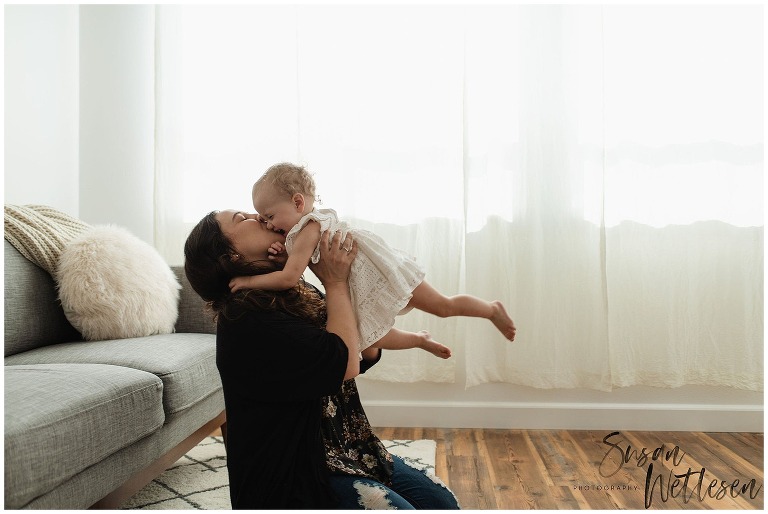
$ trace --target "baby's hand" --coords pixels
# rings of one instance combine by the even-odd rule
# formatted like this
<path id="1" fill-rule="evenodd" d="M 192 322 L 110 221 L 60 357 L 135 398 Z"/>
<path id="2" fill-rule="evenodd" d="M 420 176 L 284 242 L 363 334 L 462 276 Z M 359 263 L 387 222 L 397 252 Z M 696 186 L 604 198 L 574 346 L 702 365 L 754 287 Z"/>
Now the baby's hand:
<path id="1" fill-rule="evenodd" d="M 248 277 L 243 276 L 233 278 L 229 283 L 229 286 L 232 293 L 233 293 L 241 289 L 249 288 Z"/>
<path id="2" fill-rule="evenodd" d="M 287 253 L 285 253 L 285 248 L 283 244 L 279 242 L 274 242 L 268 249 L 268 259 L 275 261 L 279 263 L 284 264 L 287 260 Z"/>

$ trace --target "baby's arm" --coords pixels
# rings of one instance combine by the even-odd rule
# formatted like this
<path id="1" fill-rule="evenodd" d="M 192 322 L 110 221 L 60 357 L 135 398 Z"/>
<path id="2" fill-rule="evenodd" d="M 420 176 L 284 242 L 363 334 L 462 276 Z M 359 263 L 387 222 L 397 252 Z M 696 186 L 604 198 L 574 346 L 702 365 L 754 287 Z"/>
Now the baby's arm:
<path id="1" fill-rule="evenodd" d="M 290 289 L 298 283 L 308 264 L 320 238 L 320 224 L 311 220 L 296 236 L 292 250 L 282 270 L 260 275 L 235 277 L 231 280 L 229 285 L 232 292 L 242 289 L 279 290 Z"/>

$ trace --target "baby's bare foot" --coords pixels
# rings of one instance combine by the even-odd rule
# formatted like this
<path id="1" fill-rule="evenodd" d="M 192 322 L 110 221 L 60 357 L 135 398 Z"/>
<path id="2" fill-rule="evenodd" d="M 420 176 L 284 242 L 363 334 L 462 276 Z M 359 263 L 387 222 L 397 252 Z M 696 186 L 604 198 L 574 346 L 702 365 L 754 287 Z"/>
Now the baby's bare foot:
<path id="1" fill-rule="evenodd" d="M 494 311 L 493 315 L 489 318 L 501 333 L 510 341 L 514 341 L 516 330 L 514 323 L 507 313 L 502 303 L 498 301 L 491 302 Z"/>
<path id="2" fill-rule="evenodd" d="M 420 331 L 419 335 L 422 339 L 419 344 L 418 347 L 433 354 L 434 355 L 440 358 L 446 359 L 451 357 L 451 350 L 447 347 L 433 340 L 427 331 Z"/>

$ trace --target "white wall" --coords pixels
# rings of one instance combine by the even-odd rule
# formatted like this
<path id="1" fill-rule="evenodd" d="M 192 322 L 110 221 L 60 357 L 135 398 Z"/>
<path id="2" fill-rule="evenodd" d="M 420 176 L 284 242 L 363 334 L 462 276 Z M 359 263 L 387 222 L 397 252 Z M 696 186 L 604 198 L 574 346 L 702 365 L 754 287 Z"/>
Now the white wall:
<path id="1" fill-rule="evenodd" d="M 5 5 L 4 13 L 4 202 L 10 204 L 38 204 L 49 205 L 73 216 L 79 216 L 78 150 L 79 116 L 78 93 L 78 37 L 79 17 L 77 5 L 36 6 L 22 5 Z"/>
<path id="2" fill-rule="evenodd" d="M 114 223 L 124 226 L 143 239 L 152 243 L 154 97 L 153 80 L 154 8 L 147 5 L 5 6 L 5 203 L 45 203 L 91 223 Z M 361 378 L 358 382 L 370 420 L 377 426 L 694 430 L 763 430 L 763 394 L 722 388 L 685 386 L 677 389 L 630 387 L 608 393 L 588 390 L 541 390 L 507 384 L 486 384 L 465 390 L 463 373 L 458 373 L 456 384 L 394 384 Z"/>
<path id="3" fill-rule="evenodd" d="M 5 111 L 4 202 L 11 204 L 45 204 L 94 224 L 109 223 L 123 226 L 145 241 L 153 244 L 154 154 L 154 7 L 146 5 L 17 5 L 4 7 L 5 70 Z"/>
<path id="4" fill-rule="evenodd" d="M 80 218 L 89 223 L 112 223 L 125 227 L 138 237 L 152 244 L 154 237 L 154 5 L 81 5 L 80 13 Z"/>
<path id="5" fill-rule="evenodd" d="M 454 384 L 417 383 L 413 384 L 391 383 L 361 378 L 356 381 L 369 419 L 374 426 L 417 427 L 603 430 L 722 431 L 763 432 L 763 393 L 719 387 L 685 386 L 674 389 L 634 386 L 606 392 L 582 389 L 546 390 L 500 383 L 484 384 L 465 390 L 462 377 Z"/>

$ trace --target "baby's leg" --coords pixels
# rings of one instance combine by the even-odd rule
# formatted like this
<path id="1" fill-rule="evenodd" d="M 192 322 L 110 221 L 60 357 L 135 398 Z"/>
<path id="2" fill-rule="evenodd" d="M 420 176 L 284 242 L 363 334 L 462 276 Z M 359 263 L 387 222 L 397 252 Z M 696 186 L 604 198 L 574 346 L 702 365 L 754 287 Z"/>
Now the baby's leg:
<path id="1" fill-rule="evenodd" d="M 392 328 L 391 330 L 375 343 L 371 346 L 384 349 L 397 350 L 416 348 L 420 348 L 431 353 L 440 358 L 446 359 L 451 356 L 451 350 L 447 347 L 433 340 L 428 332 L 422 331 L 415 333 Z"/>
<path id="2" fill-rule="evenodd" d="M 502 303 L 498 301 L 489 302 L 471 295 L 464 294 L 447 297 L 435 289 L 424 280 L 420 285 L 415 288 L 411 299 L 408 305 L 415 308 L 440 317 L 462 316 L 477 317 L 489 319 L 506 338 L 513 342 L 515 335 L 516 329 L 513 321 L 507 313 Z"/>

